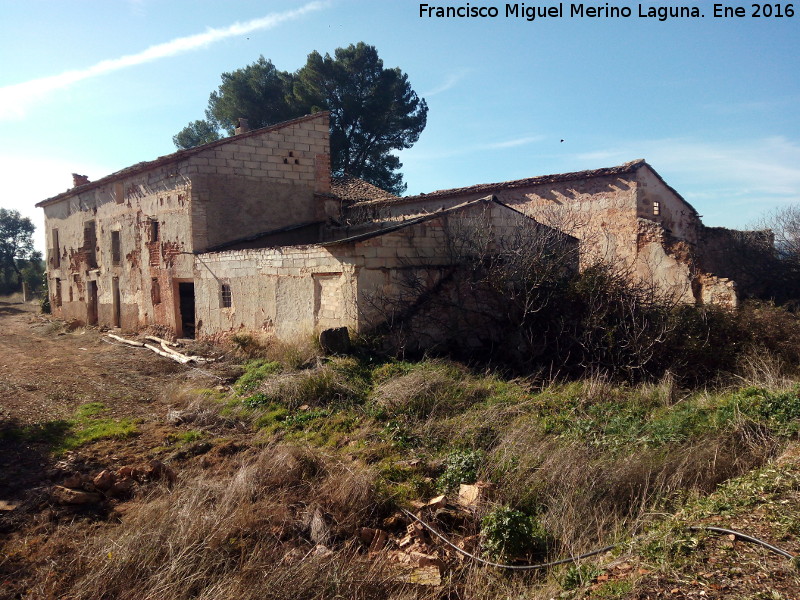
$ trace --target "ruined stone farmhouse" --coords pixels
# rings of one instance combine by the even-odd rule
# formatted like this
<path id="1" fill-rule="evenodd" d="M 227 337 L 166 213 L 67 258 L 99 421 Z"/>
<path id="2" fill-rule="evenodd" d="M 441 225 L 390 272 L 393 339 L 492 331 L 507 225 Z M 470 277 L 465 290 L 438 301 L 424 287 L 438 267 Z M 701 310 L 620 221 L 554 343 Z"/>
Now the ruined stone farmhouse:
<path id="1" fill-rule="evenodd" d="M 683 302 L 737 304 L 736 283 L 715 274 L 725 270 L 718 257 L 728 230 L 705 228 L 696 211 L 643 160 L 608 168 L 453 189 L 399 198 L 354 178 L 331 178 L 328 113 L 322 112 L 250 132 L 243 121 L 235 136 L 131 166 L 94 182 L 75 174 L 74 188 L 36 204 L 44 209 L 48 247 L 48 283 L 55 316 L 132 331 L 148 327 L 181 337 L 215 338 L 240 329 L 290 339 L 332 327 L 346 326 L 357 331 L 373 326 L 380 317 L 374 310 L 376 298 L 400 294 L 400 281 L 410 270 L 433 286 L 452 259 L 452 226 L 471 222 L 475 235 L 491 241 L 521 232 L 554 232 L 576 246 L 581 265 L 598 259 L 613 261 Z"/>

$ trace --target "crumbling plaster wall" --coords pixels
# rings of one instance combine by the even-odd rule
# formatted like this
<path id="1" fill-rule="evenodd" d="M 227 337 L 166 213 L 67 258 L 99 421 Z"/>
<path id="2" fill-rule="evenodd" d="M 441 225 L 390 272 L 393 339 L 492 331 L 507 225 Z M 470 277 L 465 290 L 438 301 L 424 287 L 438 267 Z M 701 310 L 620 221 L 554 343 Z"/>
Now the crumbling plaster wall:
<path id="1" fill-rule="evenodd" d="M 684 201 L 671 189 L 648 167 L 644 167 L 637 170 L 637 193 L 636 204 L 638 217 L 648 219 L 661 225 L 672 237 L 686 241 L 694 246 L 697 245 L 702 224 L 695 210 Z"/>
<path id="2" fill-rule="evenodd" d="M 87 190 L 45 207 L 48 242 L 48 274 L 51 290 L 55 291 L 55 280 L 60 279 L 62 305 L 53 309 L 58 317 L 90 322 L 89 281 L 97 282 L 97 317 L 100 324 L 115 325 L 114 278 L 118 281 L 120 326 L 124 329 L 133 330 L 158 321 L 174 327 L 174 314 L 163 306 L 172 306 L 170 281 L 172 277 L 191 277 L 194 261 L 188 254 L 191 250 L 189 201 L 191 182 L 184 174 L 186 165 L 179 163 L 160 167 Z M 92 249 L 84 246 L 84 229 L 88 222 L 95 222 L 95 243 Z M 152 278 L 161 281 L 161 306 L 152 303 Z M 118 265 L 112 260 L 112 232 L 118 232 L 120 255 Z M 159 241 L 150 242 L 151 221 L 158 221 Z M 58 229 L 59 260 L 54 258 L 53 229 Z M 96 264 L 89 264 L 93 249 Z"/>
<path id="3" fill-rule="evenodd" d="M 228 331 L 244 330 L 273 335 L 279 339 L 292 340 L 308 335 L 321 328 L 344 325 L 356 329 L 355 286 L 355 266 L 346 249 L 335 254 L 322 246 L 295 246 L 270 249 L 242 250 L 202 254 L 197 257 L 195 283 L 197 334 L 201 337 L 213 337 Z M 231 307 L 223 307 L 221 289 L 223 284 L 231 288 Z"/>
<path id="4" fill-rule="evenodd" d="M 625 259 L 632 263 L 635 259 L 638 228 L 636 218 L 636 180 L 633 174 L 595 177 L 520 187 L 500 188 L 493 193 L 497 199 L 542 223 L 581 240 L 582 265 L 589 264 L 599 258 L 610 260 Z M 439 197 L 432 194 L 430 198 L 423 195 L 410 199 L 357 207 L 346 212 L 344 217 L 356 222 L 360 220 L 390 218 L 423 214 L 450 207 L 486 196 L 487 192 L 467 192 Z"/>
<path id="5" fill-rule="evenodd" d="M 696 212 L 659 178 L 649 166 L 645 165 L 629 173 L 581 178 L 523 186 L 501 186 L 494 192 L 498 200 L 548 225 L 580 240 L 581 267 L 585 267 L 599 260 L 627 270 L 642 283 L 656 286 L 666 298 L 687 303 L 702 302 L 707 298 L 731 307 L 736 304 L 735 287 L 729 280 L 700 271 L 697 260 L 703 227 Z M 400 201 L 358 206 L 344 214 L 351 221 L 386 218 L 393 219 L 448 208 L 486 193 L 467 191 L 438 198 L 435 194 Z"/>

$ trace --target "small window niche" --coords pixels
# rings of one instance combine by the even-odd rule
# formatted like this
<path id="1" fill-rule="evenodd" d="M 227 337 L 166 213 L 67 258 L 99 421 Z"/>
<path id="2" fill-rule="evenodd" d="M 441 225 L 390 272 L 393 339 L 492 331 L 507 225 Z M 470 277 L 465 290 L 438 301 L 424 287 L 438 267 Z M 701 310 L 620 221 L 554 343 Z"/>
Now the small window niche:
<path id="1" fill-rule="evenodd" d="M 151 299 L 154 306 L 161 303 L 161 299 L 160 284 L 158 278 L 151 278 Z"/>
<path id="2" fill-rule="evenodd" d="M 59 236 L 59 232 L 57 228 L 53 228 L 51 233 L 52 237 L 51 260 L 53 268 L 60 268 L 60 251 Z"/>
<path id="3" fill-rule="evenodd" d="M 122 182 L 115 182 L 113 189 L 113 193 L 114 199 L 117 204 L 121 204 L 124 203 L 124 187 Z"/>
<path id="4" fill-rule="evenodd" d="M 232 308 L 232 294 L 230 285 L 226 283 L 222 283 L 220 287 L 220 308 Z"/>
<path id="5" fill-rule="evenodd" d="M 55 278 L 55 284 L 54 288 L 52 301 L 54 306 L 58 307 L 62 307 L 62 284 L 60 278 Z"/>
<path id="6" fill-rule="evenodd" d="M 115 266 L 119 266 L 121 263 L 121 252 L 120 231 L 111 231 L 111 244 L 112 264 Z"/>
<path id="7" fill-rule="evenodd" d="M 660 214 L 660 202 L 658 201 L 653 201 L 653 215 L 655 216 L 659 216 Z"/>

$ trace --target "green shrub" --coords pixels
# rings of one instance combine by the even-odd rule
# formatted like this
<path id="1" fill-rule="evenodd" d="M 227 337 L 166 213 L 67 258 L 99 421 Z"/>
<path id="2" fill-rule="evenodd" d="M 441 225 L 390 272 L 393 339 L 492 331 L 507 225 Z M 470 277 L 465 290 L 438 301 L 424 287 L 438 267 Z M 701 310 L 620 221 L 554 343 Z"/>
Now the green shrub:
<path id="1" fill-rule="evenodd" d="M 602 570 L 593 564 L 587 564 L 577 565 L 573 564 L 567 568 L 561 580 L 562 588 L 568 591 L 587 586 L 602 573 Z"/>
<path id="2" fill-rule="evenodd" d="M 536 518 L 510 508 L 502 506 L 493 510 L 482 519 L 481 530 L 482 546 L 493 559 L 498 560 L 514 559 L 532 553 L 540 554 L 546 552 L 548 534 Z"/>
<path id="3" fill-rule="evenodd" d="M 722 405 L 718 412 L 718 420 L 730 420 L 740 414 L 767 425 L 775 434 L 786 436 L 796 434 L 800 428 L 800 388 L 786 391 L 773 392 L 762 388 L 748 387 L 734 394 L 729 401 Z"/>
<path id="4" fill-rule="evenodd" d="M 477 450 L 457 450 L 452 452 L 447 456 L 445 464 L 445 470 L 439 478 L 437 482 L 437 486 L 441 491 L 446 492 L 454 490 L 462 483 L 471 484 L 477 480 L 478 475 L 478 471 L 484 459 L 484 453 Z"/>

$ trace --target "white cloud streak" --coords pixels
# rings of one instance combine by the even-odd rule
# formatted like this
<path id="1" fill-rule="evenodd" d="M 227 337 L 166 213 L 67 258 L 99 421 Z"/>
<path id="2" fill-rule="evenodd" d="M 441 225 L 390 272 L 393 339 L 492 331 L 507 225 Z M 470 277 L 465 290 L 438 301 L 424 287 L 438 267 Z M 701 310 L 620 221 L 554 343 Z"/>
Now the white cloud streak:
<path id="1" fill-rule="evenodd" d="M 424 160 L 428 161 L 433 160 L 440 160 L 458 156 L 515 148 L 543 141 L 546 136 L 538 135 L 534 135 L 497 142 L 489 142 L 458 147 L 451 147 L 439 151 L 435 150 L 406 150 L 402 156 L 404 161 Z"/>
<path id="2" fill-rule="evenodd" d="M 138 53 L 101 61 L 84 69 L 77 69 L 16 84 L 0 87 L 0 120 L 21 119 L 31 104 L 44 99 L 54 92 L 84 80 L 100 76 L 123 69 L 159 60 L 206 47 L 222 40 L 261 30 L 269 29 L 287 21 L 296 19 L 326 6 L 327 2 L 313 1 L 294 10 L 270 14 L 263 17 L 244 22 L 238 22 L 223 28 L 210 28 L 205 32 L 179 38 L 163 43 L 154 45 Z"/>
<path id="3" fill-rule="evenodd" d="M 428 98 L 440 94 L 453 88 L 469 73 L 469 69 L 462 69 L 448 75 L 442 83 L 436 87 L 422 94 L 420 96 L 427 99 Z"/>
<path id="4" fill-rule="evenodd" d="M 487 144 L 483 148 L 490 149 L 500 149 L 517 147 L 545 140 L 545 136 L 539 136 L 531 136 L 500 142 Z"/>
<path id="5" fill-rule="evenodd" d="M 703 141 L 691 138 L 672 138 L 623 142 L 612 148 L 575 155 L 572 161 L 591 167 L 620 163 L 637 158 L 645 158 L 672 185 L 710 219 L 709 224 L 730 224 L 743 227 L 765 210 L 783 204 L 800 202 L 800 143 L 784 136 L 769 137 L 721 142 Z"/>

